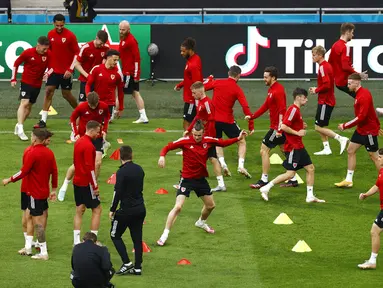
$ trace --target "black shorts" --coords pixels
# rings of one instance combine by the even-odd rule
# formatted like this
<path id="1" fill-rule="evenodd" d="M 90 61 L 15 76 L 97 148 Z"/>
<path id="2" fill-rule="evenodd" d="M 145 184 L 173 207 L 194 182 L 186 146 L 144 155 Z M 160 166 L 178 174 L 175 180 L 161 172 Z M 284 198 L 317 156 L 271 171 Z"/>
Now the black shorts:
<path id="1" fill-rule="evenodd" d="M 20 87 L 20 91 L 19 100 L 24 99 L 28 99 L 31 104 L 37 103 L 36 102 L 36 101 L 39 95 L 41 88 L 37 88 L 25 83 L 21 82 Z"/>
<path id="2" fill-rule="evenodd" d="M 22 192 L 20 193 L 21 195 L 21 210 L 25 210 L 29 207 L 28 206 L 30 200 L 30 196 L 25 192 Z"/>
<path id="3" fill-rule="evenodd" d="M 355 130 L 351 138 L 350 142 L 356 143 L 359 144 L 364 145 L 366 150 L 369 152 L 374 152 L 378 151 L 379 147 L 378 146 L 378 141 L 377 136 L 374 136 L 370 134 L 368 135 L 362 135 L 360 134 Z"/>
<path id="4" fill-rule="evenodd" d="M 334 107 L 324 104 L 318 104 L 317 109 L 315 120 L 315 123 L 317 126 L 324 127 L 329 125 L 329 121 L 331 117 L 332 112 Z"/>
<path id="5" fill-rule="evenodd" d="M 224 132 L 229 139 L 239 137 L 241 130 L 237 123 L 235 122 L 231 124 L 222 122 L 215 122 L 216 134 L 216 138 L 222 138 Z"/>
<path id="6" fill-rule="evenodd" d="M 61 85 L 61 89 L 64 90 L 72 90 L 72 85 L 73 77 L 68 78 L 70 79 L 65 79 L 63 78 L 64 74 L 62 74 L 52 73 L 49 77 L 47 81 L 46 86 L 55 86 L 57 90 Z"/>
<path id="7" fill-rule="evenodd" d="M 81 80 L 80 85 L 80 89 L 78 101 L 80 102 L 84 102 L 87 101 L 86 94 L 86 89 L 85 91 L 86 83 L 87 82 L 82 82 Z"/>
<path id="8" fill-rule="evenodd" d="M 92 140 L 92 142 L 94 146 L 95 147 L 97 152 L 102 152 L 103 154 L 104 150 L 103 152 L 103 147 L 104 141 L 102 137 L 98 138 L 94 139 L 96 140 Z"/>
<path id="9" fill-rule="evenodd" d="M 216 147 L 214 145 L 212 148 L 211 146 L 208 150 L 208 158 L 218 158 L 217 155 L 216 151 Z"/>
<path id="10" fill-rule="evenodd" d="M 291 171 L 295 171 L 299 170 L 308 165 L 312 164 L 311 158 L 310 157 L 305 148 L 301 148 L 303 149 L 293 150 L 290 152 L 285 152 L 285 154 L 286 160 L 284 160 L 283 165 L 286 170 Z"/>
<path id="11" fill-rule="evenodd" d="M 98 196 L 94 195 L 91 186 L 80 187 L 80 186 L 73 185 L 74 187 L 74 196 L 76 204 L 76 206 L 84 205 L 87 207 L 85 208 L 90 208 L 92 209 L 97 207 L 100 205 L 100 201 Z"/>
<path id="12" fill-rule="evenodd" d="M 279 145 L 281 145 L 285 143 L 286 139 L 285 135 L 283 132 L 281 137 L 276 137 L 277 130 L 271 129 L 267 132 L 267 133 L 262 141 L 262 143 L 270 149 L 272 149 Z"/>
<path id="13" fill-rule="evenodd" d="M 190 192 L 193 191 L 196 193 L 197 197 L 199 197 L 207 195 L 212 195 L 211 189 L 208 182 L 207 182 L 206 178 L 194 179 L 187 179 L 181 178 L 179 185 L 180 186 L 177 192 L 176 196 L 181 195 L 188 197 L 190 196 Z"/>
<path id="14" fill-rule="evenodd" d="M 193 103 L 184 103 L 184 107 L 183 116 L 184 120 L 185 120 L 190 123 L 191 123 L 196 115 L 196 105 Z"/>
<path id="15" fill-rule="evenodd" d="M 28 204 L 28 208 L 30 211 L 30 215 L 33 216 L 39 216 L 43 215 L 43 212 L 49 208 L 47 199 L 42 200 L 40 199 L 35 199 L 31 196 L 30 195 L 30 200 Z"/>
<path id="16" fill-rule="evenodd" d="M 124 94 L 132 94 L 134 90 L 135 91 L 139 91 L 139 82 L 135 82 L 133 77 L 125 75 L 123 76 L 124 86 L 124 90 L 123 88 Z"/>
<path id="17" fill-rule="evenodd" d="M 383 210 L 381 210 L 377 216 L 377 217 L 374 221 L 374 222 L 379 228 L 383 229 Z"/>
<path id="18" fill-rule="evenodd" d="M 356 96 L 356 92 L 350 91 L 348 87 L 348 85 L 344 86 L 336 86 L 338 89 L 346 93 L 352 97 L 355 98 Z"/>

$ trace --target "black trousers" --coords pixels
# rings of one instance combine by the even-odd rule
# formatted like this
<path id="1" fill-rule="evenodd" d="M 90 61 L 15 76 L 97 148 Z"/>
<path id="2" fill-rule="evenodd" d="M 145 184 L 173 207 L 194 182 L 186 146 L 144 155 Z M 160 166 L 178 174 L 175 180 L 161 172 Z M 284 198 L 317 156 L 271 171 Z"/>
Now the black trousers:
<path id="1" fill-rule="evenodd" d="M 142 206 L 134 208 L 128 211 L 124 211 L 120 209 L 116 211 L 112 224 L 110 235 L 116 249 L 120 256 L 123 263 L 126 264 L 130 262 L 129 258 L 124 241 L 122 240 L 122 236 L 128 227 L 129 228 L 132 241 L 134 245 L 135 253 L 135 263 L 134 267 L 137 269 L 141 269 L 143 249 L 142 251 L 142 237 L 143 223 L 146 216 L 146 210 L 143 204 Z"/>

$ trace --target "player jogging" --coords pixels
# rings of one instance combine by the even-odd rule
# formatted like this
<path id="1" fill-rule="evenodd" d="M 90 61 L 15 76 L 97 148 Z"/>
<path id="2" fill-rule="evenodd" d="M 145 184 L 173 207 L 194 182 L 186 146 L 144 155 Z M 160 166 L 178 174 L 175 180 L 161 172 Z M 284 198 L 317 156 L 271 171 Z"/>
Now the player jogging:
<path id="1" fill-rule="evenodd" d="M 269 200 L 268 195 L 270 190 L 274 185 L 285 181 L 292 178 L 298 170 L 304 168 L 306 172 L 307 191 L 306 202 L 311 203 L 315 202 L 319 203 L 326 202 L 314 196 L 313 186 L 314 184 L 314 166 L 302 142 L 302 137 L 306 135 L 306 130 L 307 124 L 303 122 L 300 110 L 300 108 L 306 104 L 308 100 L 307 97 L 307 91 L 301 88 L 297 88 L 293 91 L 294 103 L 287 110 L 282 121 L 281 130 L 285 132 L 286 142 L 285 140 L 284 148 L 286 159 L 283 164 L 287 172 L 278 176 L 266 185 L 260 188 L 261 195 L 265 202 Z"/>
<path id="2" fill-rule="evenodd" d="M 224 147 L 228 146 L 242 139 L 246 136 L 246 132 L 242 131 L 238 138 L 234 138 L 226 140 L 204 136 L 204 128 L 201 120 L 197 120 L 194 125 L 192 132 L 192 136 L 185 137 L 169 143 L 161 151 L 158 163 L 160 168 L 165 168 L 165 157 L 168 151 L 181 148 L 183 152 L 183 159 L 182 178 L 180 182 L 180 186 L 177 191 L 176 202 L 174 208 L 170 212 L 167 218 L 165 229 L 157 243 L 158 245 L 163 246 L 168 238 L 169 232 L 181 210 L 186 198 L 190 196 L 190 192 L 194 191 L 199 198 L 200 196 L 204 204 L 200 217 L 194 225 L 210 233 L 216 232 L 205 222 L 215 207 L 215 203 L 213 197 L 209 184 L 206 179 L 208 175 L 206 164 L 211 147 L 219 146 Z"/>
<path id="3" fill-rule="evenodd" d="M 338 141 L 340 145 L 340 154 L 342 154 L 345 149 L 349 139 L 347 137 L 343 137 L 327 128 L 334 107 L 336 102 L 334 91 L 334 75 L 332 67 L 325 59 L 326 50 L 321 46 L 317 46 L 312 49 L 312 54 L 313 62 L 319 65 L 317 80 L 317 87 L 310 87 L 309 91 L 312 94 L 318 94 L 318 103 L 315 121 L 315 130 L 320 134 L 324 149 L 321 151 L 313 153 L 316 155 L 330 155 L 332 152 L 328 141 L 328 137 L 332 138 Z"/>

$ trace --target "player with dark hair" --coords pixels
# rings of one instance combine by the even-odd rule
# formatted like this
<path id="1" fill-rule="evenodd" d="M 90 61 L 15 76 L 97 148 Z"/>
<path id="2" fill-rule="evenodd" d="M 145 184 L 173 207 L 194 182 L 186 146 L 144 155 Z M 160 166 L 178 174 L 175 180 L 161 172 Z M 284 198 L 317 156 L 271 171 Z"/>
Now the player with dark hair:
<path id="1" fill-rule="evenodd" d="M 79 53 L 79 48 L 76 36 L 71 31 L 64 27 L 65 23 L 65 17 L 61 14 L 56 14 L 53 19 L 54 29 L 48 32 L 48 36 L 50 43 L 51 59 L 48 72 L 49 76 L 46 83 L 46 89 L 41 120 L 34 126 L 42 128 L 46 126 L 48 111 L 52 103 L 52 99 L 56 89 L 57 89 L 61 86 L 62 95 L 67 102 L 74 108 L 77 106 L 77 101 L 71 92 L 72 88 L 72 83 L 75 55 Z"/>
<path id="2" fill-rule="evenodd" d="M 96 148 L 95 169 L 96 178 L 97 180 L 100 173 L 103 151 L 103 144 L 106 138 L 108 127 L 108 122 L 110 117 L 108 105 L 105 102 L 99 101 L 99 95 L 95 92 L 90 92 L 87 97 L 87 102 L 80 103 L 72 113 L 70 120 L 73 134 L 76 140 L 85 135 L 87 123 L 92 120 L 100 123 L 104 123 L 102 130 L 96 139 L 92 141 L 95 148 Z M 58 200 L 63 201 L 69 184 L 74 175 L 74 165 L 71 165 L 68 169 L 62 186 L 59 191 Z M 77 122 L 79 122 L 79 126 L 77 127 Z"/>
<path id="3" fill-rule="evenodd" d="M 133 35 L 130 30 L 131 30 L 129 22 L 124 20 L 120 22 L 119 27 L 120 42 L 119 47 L 119 51 L 121 54 L 121 60 L 123 77 L 124 89 L 124 94 L 131 94 L 134 99 L 136 103 L 137 108 L 139 112 L 140 116 L 136 121 L 132 122 L 136 124 L 149 122 L 145 109 L 144 101 L 139 91 L 139 83 L 141 70 L 140 69 L 140 53 L 138 43 L 136 39 Z"/>
<path id="4" fill-rule="evenodd" d="M 213 80 L 212 77 L 208 77 L 208 82 L 204 83 L 205 91 L 213 90 L 213 95 L 212 100 L 215 110 L 215 118 L 216 138 L 222 138 L 224 132 L 228 138 L 235 138 L 239 136 L 241 130 L 234 119 L 233 107 L 237 100 L 241 104 L 244 115 L 251 115 L 251 113 L 246 97 L 237 82 L 239 81 L 241 74 L 241 68 L 238 66 L 230 66 L 228 73 L 229 78 L 220 80 Z M 244 166 L 246 151 L 246 143 L 245 139 L 238 142 L 238 173 L 245 175 L 248 179 L 252 177 Z M 231 176 L 230 170 L 229 170 L 224 158 L 224 153 L 222 147 L 216 147 L 217 155 L 225 176 Z M 254 131 L 254 121 L 249 121 L 249 125 L 250 136 Z"/>
<path id="5" fill-rule="evenodd" d="M 260 180 L 256 184 L 251 184 L 250 187 L 254 189 L 259 189 L 268 183 L 268 174 L 270 167 L 270 160 L 269 158 L 270 150 L 278 146 L 280 147 L 281 151 L 284 151 L 282 146 L 285 142 L 286 138 L 285 135 L 281 129 L 282 121 L 286 111 L 286 96 L 284 86 L 278 82 L 278 69 L 272 65 L 264 69 L 264 83 L 269 87 L 267 96 L 263 104 L 253 115 L 244 117 L 247 120 L 256 119 L 262 115 L 269 109 L 270 123 L 270 129 L 267 133 L 262 141 L 260 153 L 262 160 L 262 175 Z M 298 182 L 295 176 L 286 183 L 280 185 L 284 187 L 294 187 L 298 186 Z"/>
<path id="6" fill-rule="evenodd" d="M 210 148 L 217 146 L 225 147 L 241 140 L 247 135 L 245 131 L 240 132 L 239 137 L 226 140 L 204 136 L 204 126 L 201 120 L 197 120 L 194 125 L 192 132 L 192 136 L 188 136 L 169 143 L 161 151 L 158 163 L 160 168 L 165 168 L 165 157 L 168 151 L 181 148 L 183 152 L 183 159 L 182 178 L 180 182 L 180 186 L 177 191 L 176 202 L 174 208 L 169 213 L 164 231 L 157 243 L 160 247 L 164 245 L 168 237 L 170 230 L 181 210 L 186 198 L 190 196 L 191 191 L 195 192 L 198 198 L 200 196 L 204 204 L 200 217 L 194 225 L 212 234 L 216 232 L 205 222 L 215 207 L 213 196 L 209 184 L 206 179 L 208 176 L 206 165 Z"/>
<path id="7" fill-rule="evenodd" d="M 120 149 L 120 159 L 122 164 L 116 174 L 116 181 L 112 203 L 110 210 L 109 217 L 112 222 L 110 234 L 114 245 L 123 262 L 122 267 L 115 273 L 118 275 L 130 274 L 137 275 L 141 275 L 142 271 L 142 255 L 143 251 L 142 242 L 142 236 L 143 224 L 146 214 L 146 210 L 144 202 L 143 194 L 144 178 L 145 174 L 141 166 L 133 162 L 133 154 L 131 146 L 122 146 Z M 129 228 L 135 251 L 135 265 L 130 260 L 122 236 L 128 227 Z M 120 202 L 120 208 L 116 208 Z"/>
<path id="8" fill-rule="evenodd" d="M 339 130 L 343 131 L 350 128 L 357 126 L 351 138 L 350 143 L 347 149 L 348 155 L 348 167 L 346 179 L 338 183 L 334 183 L 336 187 L 353 187 L 353 177 L 356 166 L 356 153 L 362 145 L 364 146 L 379 172 L 380 168 L 378 151 L 379 147 L 377 137 L 379 133 L 380 124 L 375 111 L 372 95 L 368 89 L 361 86 L 362 76 L 358 73 L 352 73 L 348 78 L 348 87 L 351 92 L 355 93 L 355 99 L 354 106 L 355 118 L 348 122 L 344 123 L 338 125 Z"/>
<path id="9" fill-rule="evenodd" d="M 40 252 L 30 258 L 40 260 L 49 260 L 47 249 L 45 229 L 46 228 L 48 213 L 48 198 L 54 202 L 56 199 L 56 193 L 58 177 L 57 167 L 55 157 L 52 151 L 48 148 L 44 144 L 53 134 L 45 129 L 38 128 L 33 130 L 31 140 L 33 146 L 28 153 L 22 167 L 18 173 L 7 179 L 3 179 L 4 186 L 11 182 L 15 182 L 27 176 L 27 190 L 29 196 L 28 207 L 39 242 Z M 24 255 L 32 255 L 33 228 L 31 231 L 27 231 L 27 236 Z M 52 190 L 50 193 L 49 180 L 52 184 Z"/>
<path id="10" fill-rule="evenodd" d="M 303 122 L 302 117 L 299 109 L 306 104 L 308 100 L 307 95 L 308 95 L 306 90 L 301 88 L 296 88 L 293 92 L 294 103 L 287 110 L 283 118 L 283 121 L 280 129 L 285 132 L 286 142 L 285 140 L 284 148 L 286 159 L 283 163 L 284 168 L 287 169 L 285 173 L 278 176 L 266 185 L 260 188 L 261 195 L 264 200 L 268 202 L 268 194 L 271 188 L 275 185 L 290 179 L 295 175 L 297 171 L 303 168 L 306 170 L 307 191 L 306 202 L 311 203 L 315 202 L 319 203 L 326 202 L 314 196 L 313 186 L 314 184 L 314 166 L 303 144 L 302 137 L 306 135 L 307 124 Z"/>
<path id="11" fill-rule="evenodd" d="M 372 245 L 371 250 L 371 254 L 370 258 L 363 263 L 357 266 L 361 269 L 376 269 L 376 260 L 379 252 L 380 246 L 380 235 L 383 230 L 383 167 L 382 169 L 383 163 L 383 149 L 379 149 L 378 153 L 379 155 L 378 161 L 380 165 L 379 175 L 374 186 L 373 186 L 365 193 L 361 193 L 358 199 L 363 200 L 373 195 L 379 191 L 380 197 L 380 211 L 373 223 L 370 232 Z"/>
<path id="12" fill-rule="evenodd" d="M 91 232 L 97 235 L 100 223 L 100 219 L 102 211 L 99 198 L 99 193 L 95 170 L 96 149 L 94 146 L 93 141 L 99 136 L 101 129 L 101 124 L 96 121 L 92 120 L 87 122 L 85 135 L 76 141 L 74 148 L 74 162 L 75 171 L 73 180 L 74 192 L 74 196 L 76 204 L 76 213 L 74 217 L 74 245 L 80 244 L 80 232 L 83 214 L 87 208 L 92 210 L 91 228 Z"/>
<path id="13" fill-rule="evenodd" d="M 352 63 L 350 55 L 350 47 L 346 45 L 354 36 L 355 25 L 351 23 L 342 23 L 340 30 L 340 39 L 333 44 L 331 50 L 328 60 L 328 62 L 332 67 L 334 75 L 335 80 L 335 84 L 338 89 L 348 94 L 355 99 L 355 93 L 349 90 L 347 83 L 348 76 L 354 73 L 357 73 L 352 66 Z M 367 71 L 363 71 L 360 75 L 362 79 L 368 79 Z"/>
<path id="14" fill-rule="evenodd" d="M 193 120 L 196 114 L 196 107 L 197 105 L 190 88 L 192 84 L 198 81 L 203 81 L 202 70 L 202 65 L 201 58 L 197 55 L 195 51 L 196 42 L 193 38 L 187 37 L 182 43 L 180 49 L 182 57 L 186 59 L 186 65 L 184 71 L 183 81 L 176 85 L 173 90 L 178 91 L 183 89 L 183 99 L 184 103 L 183 118 L 183 126 L 185 132 L 190 125 Z"/>
<path id="15" fill-rule="evenodd" d="M 309 91 L 312 94 L 318 94 L 318 103 L 315 121 L 315 130 L 320 134 L 324 149 L 321 151 L 313 153 L 316 155 L 330 155 L 332 152 L 328 141 L 328 137 L 332 138 L 338 141 L 340 145 L 340 155 L 344 151 L 349 140 L 347 137 L 343 137 L 326 127 L 328 126 L 331 115 L 336 102 L 334 91 L 334 75 L 332 67 L 325 59 L 325 55 L 326 51 L 324 47 L 320 46 L 317 46 L 312 49 L 312 54 L 313 62 L 319 65 L 317 80 L 318 87 L 310 87 Z"/>
<path id="16" fill-rule="evenodd" d="M 19 66 L 24 62 L 22 77 L 20 87 L 20 104 L 17 113 L 17 122 L 14 133 L 16 135 L 23 141 L 27 141 L 28 139 L 24 132 L 24 127 L 23 125 L 26 119 L 30 114 L 33 105 L 36 101 L 39 95 L 41 88 L 43 79 L 45 79 L 49 76 L 49 72 L 45 73 L 51 59 L 51 54 L 49 50 L 49 40 L 45 35 L 38 38 L 36 47 L 27 49 L 21 53 L 14 63 L 12 74 L 11 84 L 15 89 L 17 82 L 17 75 Z"/>

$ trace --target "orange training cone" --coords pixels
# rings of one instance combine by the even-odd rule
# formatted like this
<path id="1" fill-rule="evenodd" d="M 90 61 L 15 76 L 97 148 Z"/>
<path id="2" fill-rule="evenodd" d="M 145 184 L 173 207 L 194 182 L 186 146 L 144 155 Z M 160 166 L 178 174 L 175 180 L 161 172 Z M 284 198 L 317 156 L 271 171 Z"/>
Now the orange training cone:
<path id="1" fill-rule="evenodd" d="M 162 194 L 160 195 L 167 194 L 168 194 L 168 191 L 162 188 L 159 189 L 154 193 L 158 194 Z"/>
<path id="2" fill-rule="evenodd" d="M 112 185 L 116 184 L 116 173 L 113 173 L 107 181 L 108 184 L 114 184 Z"/>
<path id="3" fill-rule="evenodd" d="M 164 133 L 167 131 L 163 128 L 156 128 L 154 131 L 154 132 L 159 133 Z"/>
<path id="4" fill-rule="evenodd" d="M 177 265 L 191 265 L 191 262 L 185 258 L 182 259 L 177 262 Z"/>
<path id="5" fill-rule="evenodd" d="M 110 159 L 116 160 L 120 160 L 120 150 L 119 148 L 115 150 L 110 157 Z"/>
<path id="6" fill-rule="evenodd" d="M 148 245 L 143 241 L 142 242 L 142 248 L 144 253 L 148 253 L 152 251 Z M 132 251 L 134 254 L 135 250 L 134 247 Z"/>

